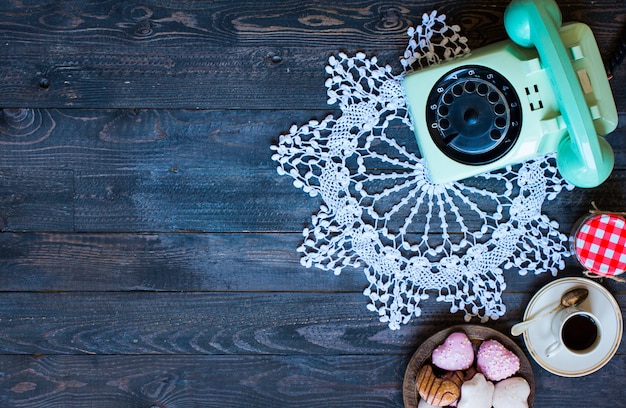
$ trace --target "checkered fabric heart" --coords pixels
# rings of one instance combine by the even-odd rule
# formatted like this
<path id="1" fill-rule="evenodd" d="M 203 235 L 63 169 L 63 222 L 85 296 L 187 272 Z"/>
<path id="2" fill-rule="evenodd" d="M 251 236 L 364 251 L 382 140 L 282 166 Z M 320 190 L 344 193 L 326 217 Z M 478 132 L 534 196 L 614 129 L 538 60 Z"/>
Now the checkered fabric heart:
<path id="1" fill-rule="evenodd" d="M 603 276 L 619 275 L 626 270 L 626 219 L 620 216 L 609 214 L 599 214 L 591 217 L 583 222 L 578 230 L 575 234 L 574 247 L 577 256 L 582 265 L 591 272 Z"/>

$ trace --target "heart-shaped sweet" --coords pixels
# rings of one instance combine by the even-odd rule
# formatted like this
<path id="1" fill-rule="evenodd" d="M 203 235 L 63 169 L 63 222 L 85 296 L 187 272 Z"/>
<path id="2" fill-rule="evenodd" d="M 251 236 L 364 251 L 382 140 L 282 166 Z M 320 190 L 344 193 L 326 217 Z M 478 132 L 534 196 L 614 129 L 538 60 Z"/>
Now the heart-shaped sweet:
<path id="1" fill-rule="evenodd" d="M 449 335 L 442 344 L 433 350 L 431 359 L 434 365 L 444 370 L 450 371 L 465 370 L 472 366 L 474 359 L 474 352 L 472 344 L 467 335 L 462 332 L 454 332 Z"/>
<path id="2" fill-rule="evenodd" d="M 477 368 L 479 372 L 483 373 L 488 380 L 493 381 L 499 381 L 512 376 L 520 369 L 520 360 L 516 355 L 496 340 L 487 340 L 482 343 L 479 348 L 477 354 Z"/>

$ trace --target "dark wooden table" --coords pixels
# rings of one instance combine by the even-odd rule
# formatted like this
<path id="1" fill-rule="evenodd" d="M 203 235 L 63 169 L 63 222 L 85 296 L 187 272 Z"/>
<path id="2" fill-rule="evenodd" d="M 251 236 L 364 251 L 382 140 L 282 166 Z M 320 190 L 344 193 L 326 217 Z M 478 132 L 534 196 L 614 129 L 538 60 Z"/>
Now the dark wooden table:
<path id="1" fill-rule="evenodd" d="M 339 276 L 301 266 L 296 249 L 302 241 L 301 232 L 321 203 L 293 187 L 291 178 L 278 175 L 269 149 L 289 127 L 338 111 L 326 103 L 324 67 L 330 54 L 362 51 L 395 65 L 406 44 L 406 28 L 420 21 L 422 13 L 436 8 L 461 27 L 473 48 L 505 38 L 501 17 L 507 1 L 264 1 L 57 1 L 12 0 L 0 2 L 0 296 L 0 407 L 402 407 L 402 377 L 411 353 L 429 336 L 450 324 L 464 323 L 462 314 L 450 314 L 445 303 L 423 302 L 423 316 L 394 332 L 366 309 L 365 278 L 361 270 L 347 270 Z M 623 346 L 602 370 L 583 378 L 560 378 L 532 363 L 537 384 L 536 407 L 619 407 L 626 401 L 626 350 Z M 563 193 L 544 210 L 567 232 L 594 200 L 602 209 L 623 211 L 626 187 L 624 126 L 626 66 L 611 81 L 622 123 L 608 139 L 616 150 L 616 168 L 610 179 L 599 188 Z M 560 1 L 565 21 L 580 20 L 592 26 L 604 58 L 610 58 L 626 25 L 626 4 L 620 0 Z M 515 271 L 507 273 L 506 316 L 485 325 L 507 332 L 520 317 L 533 292 L 555 278 L 547 275 L 521 277 Z M 626 284 L 604 282 L 624 309 L 626 302 Z M 581 271 L 571 259 L 560 276 L 580 276 Z"/>

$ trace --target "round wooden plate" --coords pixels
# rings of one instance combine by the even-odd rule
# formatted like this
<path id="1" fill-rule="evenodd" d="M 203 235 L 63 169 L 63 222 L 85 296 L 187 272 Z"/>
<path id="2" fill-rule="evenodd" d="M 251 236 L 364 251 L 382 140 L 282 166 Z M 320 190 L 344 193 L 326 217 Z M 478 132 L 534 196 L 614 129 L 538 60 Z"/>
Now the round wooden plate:
<path id="1" fill-rule="evenodd" d="M 432 351 L 437 347 L 442 344 L 451 333 L 459 331 L 465 332 L 473 344 L 476 351 L 482 341 L 493 339 L 498 341 L 509 350 L 516 354 L 520 360 L 520 370 L 516 375 L 524 378 L 530 386 L 530 394 L 528 400 L 529 407 L 533 406 L 535 394 L 535 383 L 534 378 L 529 360 L 521 349 L 513 340 L 496 330 L 486 327 L 478 325 L 458 325 L 442 330 L 430 337 L 423 343 L 420 346 L 413 355 L 406 369 L 403 384 L 403 398 L 405 408 L 416 408 L 418 404 L 418 396 L 416 390 L 416 379 L 417 373 L 424 363 L 430 360 Z"/>

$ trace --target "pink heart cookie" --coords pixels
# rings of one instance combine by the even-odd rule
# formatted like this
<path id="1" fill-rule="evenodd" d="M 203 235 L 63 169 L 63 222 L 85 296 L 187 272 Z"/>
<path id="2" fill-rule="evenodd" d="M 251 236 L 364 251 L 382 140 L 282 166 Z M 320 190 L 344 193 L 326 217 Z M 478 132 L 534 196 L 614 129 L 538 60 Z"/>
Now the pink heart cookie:
<path id="1" fill-rule="evenodd" d="M 434 365 L 444 370 L 450 371 L 465 370 L 469 368 L 473 364 L 474 358 L 474 353 L 471 341 L 465 333 L 461 332 L 454 332 L 448 336 L 442 344 L 433 350 L 432 355 L 432 361 Z"/>
<path id="2" fill-rule="evenodd" d="M 493 381 L 499 381 L 512 376 L 520 369 L 520 361 L 518 357 L 496 340 L 487 340 L 481 344 L 477 353 L 477 368 L 479 372 L 483 373 L 488 380 Z"/>

